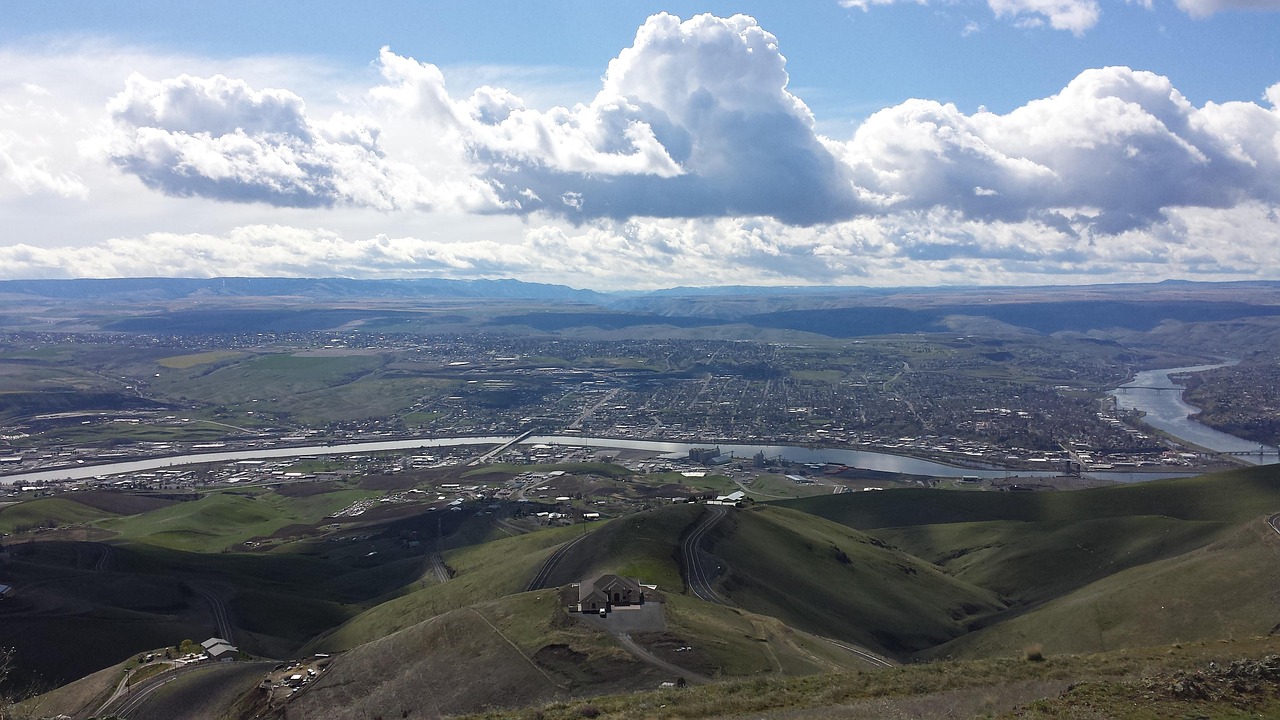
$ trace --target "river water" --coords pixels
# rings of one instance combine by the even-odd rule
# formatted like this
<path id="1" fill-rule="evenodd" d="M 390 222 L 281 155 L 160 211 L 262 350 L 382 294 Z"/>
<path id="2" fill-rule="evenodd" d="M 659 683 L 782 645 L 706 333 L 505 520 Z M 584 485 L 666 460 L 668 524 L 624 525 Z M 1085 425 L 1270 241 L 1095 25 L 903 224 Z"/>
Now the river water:
<path id="1" fill-rule="evenodd" d="M 1258 452 L 1260 444 L 1221 432 L 1189 418 L 1200 409 L 1185 402 L 1182 396 L 1183 386 L 1173 381 L 1170 376 L 1175 374 L 1201 372 L 1226 366 L 1230 363 L 1216 364 L 1139 372 L 1132 381 L 1112 391 L 1118 407 L 1127 410 L 1138 410 L 1145 413 L 1144 422 L 1174 437 L 1200 447 L 1219 452 Z M 1265 459 L 1274 463 L 1276 448 L 1266 448 L 1270 457 Z M 1246 462 L 1257 464 L 1261 458 L 1241 456 Z"/>
<path id="2" fill-rule="evenodd" d="M 692 447 L 717 445 L 724 454 L 748 458 L 762 451 L 767 458 L 778 458 L 797 463 L 835 463 L 868 470 L 936 477 L 1051 477 L 1059 474 L 1054 471 L 1021 471 L 959 467 L 908 456 L 858 450 L 772 445 L 765 446 L 718 443 L 693 444 L 674 442 L 565 436 L 531 436 L 524 443 L 643 450 L 657 453 L 686 455 Z M 281 447 L 184 455 L 96 465 L 87 465 L 4 476 L 0 476 L 0 484 L 28 484 L 50 481 L 77 480 L 190 465 L 248 460 L 398 451 L 437 447 L 504 444 L 513 437 L 486 436 L 482 437 L 448 437 L 350 443 L 333 445 Z M 1087 473 L 1088 477 L 1119 482 L 1132 482 L 1190 475 L 1186 472 L 1108 472 Z"/>

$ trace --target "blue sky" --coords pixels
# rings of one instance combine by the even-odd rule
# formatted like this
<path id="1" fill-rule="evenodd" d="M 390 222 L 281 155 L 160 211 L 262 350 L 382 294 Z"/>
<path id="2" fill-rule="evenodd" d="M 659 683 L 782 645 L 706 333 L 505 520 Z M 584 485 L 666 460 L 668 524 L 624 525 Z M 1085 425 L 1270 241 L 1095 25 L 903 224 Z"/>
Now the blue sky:
<path id="1" fill-rule="evenodd" d="M 401 2 L 373 3 L 8 3 L 0 33 L 0 209 L 11 222 L 0 244 L 0 276 L 269 275 L 512 277 L 607 289 L 716 284 L 1015 284 L 1275 278 L 1280 262 L 1280 1 L 1194 0 L 1107 3 L 1081 0 L 894 1 L 807 0 L 799 3 Z"/>

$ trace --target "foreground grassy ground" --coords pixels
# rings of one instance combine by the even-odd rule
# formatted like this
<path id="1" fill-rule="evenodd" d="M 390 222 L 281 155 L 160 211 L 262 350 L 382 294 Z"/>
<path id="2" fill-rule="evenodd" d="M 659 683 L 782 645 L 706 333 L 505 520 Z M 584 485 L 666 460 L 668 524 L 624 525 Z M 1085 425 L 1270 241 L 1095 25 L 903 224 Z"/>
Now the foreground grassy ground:
<path id="1" fill-rule="evenodd" d="M 973 661 L 941 661 L 876 671 L 835 673 L 793 678 L 764 678 L 730 681 L 714 685 L 579 699 L 505 712 L 488 712 L 462 716 L 474 720 L 574 720 L 585 717 L 628 719 L 769 718 L 784 720 L 803 718 L 971 717 L 1044 718 L 1218 718 L 1273 717 L 1280 688 L 1280 672 L 1255 681 L 1255 690 L 1199 694 L 1178 689 L 1178 679 L 1208 673 L 1242 659 L 1260 660 L 1280 651 L 1280 639 L 1268 637 L 1237 641 L 1143 648 L 1101 654 L 1049 656 L 1037 662 L 1022 656 Z"/>

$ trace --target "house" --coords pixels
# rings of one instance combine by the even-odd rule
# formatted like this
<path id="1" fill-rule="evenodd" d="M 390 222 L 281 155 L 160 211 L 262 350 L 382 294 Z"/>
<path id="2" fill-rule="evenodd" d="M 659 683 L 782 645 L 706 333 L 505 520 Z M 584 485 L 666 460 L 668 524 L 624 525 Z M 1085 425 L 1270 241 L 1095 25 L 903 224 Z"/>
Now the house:
<path id="1" fill-rule="evenodd" d="M 238 659 L 239 653 L 238 648 L 232 645 L 225 639 L 213 637 L 201 643 L 206 655 L 211 659 L 220 662 L 234 661 Z"/>
<path id="2" fill-rule="evenodd" d="M 4 600 L 13 597 L 14 593 L 14 589 L 10 586 L 5 584 L 0 584 L 0 600 Z"/>
<path id="3" fill-rule="evenodd" d="M 578 611 L 584 613 L 595 613 L 601 610 L 607 612 L 618 606 L 640 605 L 645 603 L 645 591 L 637 580 L 613 574 L 605 574 L 593 580 L 580 583 Z"/>

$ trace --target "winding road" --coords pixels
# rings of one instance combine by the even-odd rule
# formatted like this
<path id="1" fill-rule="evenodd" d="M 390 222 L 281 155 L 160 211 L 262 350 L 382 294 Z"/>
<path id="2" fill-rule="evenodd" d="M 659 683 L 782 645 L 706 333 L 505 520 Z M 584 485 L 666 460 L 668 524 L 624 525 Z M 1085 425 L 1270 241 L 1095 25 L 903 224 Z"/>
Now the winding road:
<path id="1" fill-rule="evenodd" d="M 721 604 L 726 604 L 712 588 L 709 576 L 701 559 L 700 543 L 710 529 L 726 516 L 727 512 L 724 506 L 709 506 L 710 512 L 704 514 L 697 525 L 686 537 L 681 546 L 681 558 L 686 571 L 686 584 L 696 597 L 705 601 Z"/>
<path id="2" fill-rule="evenodd" d="M 233 629 L 225 603 L 215 592 L 206 586 L 195 583 L 188 583 L 193 590 L 209 603 L 213 616 L 218 637 L 234 645 Z"/>
<path id="3" fill-rule="evenodd" d="M 562 545 L 547 559 L 526 588 L 526 592 L 540 589 L 544 587 L 555 567 L 573 546 L 585 539 L 588 535 L 584 534 Z"/>
<path id="4" fill-rule="evenodd" d="M 429 558 L 433 572 L 438 582 L 443 583 L 447 582 L 452 578 L 439 552 L 435 552 L 430 554 Z"/>
<path id="5" fill-rule="evenodd" d="M 710 506 L 710 512 L 704 515 L 682 543 L 681 550 L 682 561 L 686 569 L 686 583 L 695 596 L 702 600 L 728 606 L 731 605 L 717 594 L 711 584 L 710 578 L 701 559 L 701 542 L 705 536 L 727 513 L 725 506 Z M 822 638 L 876 667 L 886 668 L 895 666 L 891 662 L 867 650 L 825 637 Z M 1280 525 L 1280 513 L 1270 519 Z M 1280 530 L 1274 523 L 1272 527 L 1280 534 Z"/>

